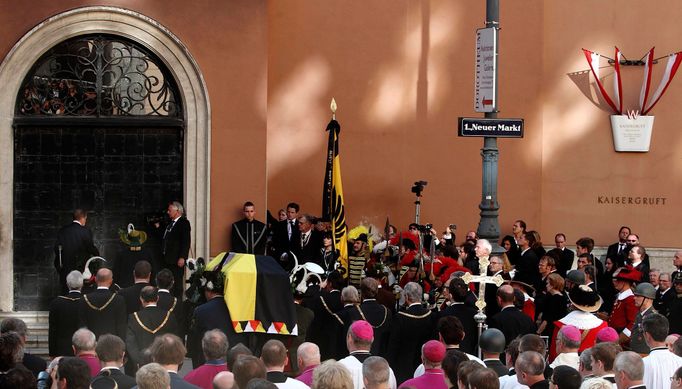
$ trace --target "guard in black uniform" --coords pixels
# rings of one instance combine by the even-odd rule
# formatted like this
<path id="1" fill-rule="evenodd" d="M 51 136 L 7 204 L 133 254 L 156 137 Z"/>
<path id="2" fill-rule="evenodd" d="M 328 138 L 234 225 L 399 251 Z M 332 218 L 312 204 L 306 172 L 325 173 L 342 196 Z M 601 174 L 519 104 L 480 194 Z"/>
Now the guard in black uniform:
<path id="1" fill-rule="evenodd" d="M 265 251 L 267 240 L 267 229 L 265 224 L 255 219 L 255 205 L 248 200 L 243 207 L 244 218 L 232 224 L 231 241 L 231 252 L 265 255 Z"/>

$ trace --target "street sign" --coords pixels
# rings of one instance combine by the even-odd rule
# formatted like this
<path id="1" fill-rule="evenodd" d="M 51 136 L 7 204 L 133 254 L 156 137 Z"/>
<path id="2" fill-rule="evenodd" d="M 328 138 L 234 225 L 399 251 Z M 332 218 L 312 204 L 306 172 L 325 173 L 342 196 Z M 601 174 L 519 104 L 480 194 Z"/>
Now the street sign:
<path id="1" fill-rule="evenodd" d="M 498 30 L 494 27 L 477 29 L 476 40 L 476 55 L 475 78 L 475 95 L 474 108 L 476 112 L 497 112 L 497 82 L 496 78 L 497 72 L 497 44 Z"/>
<path id="2" fill-rule="evenodd" d="M 459 117 L 459 127 L 458 136 L 463 137 L 496 137 L 519 138 L 523 138 L 523 131 L 524 119 L 498 119 L 472 118 Z"/>

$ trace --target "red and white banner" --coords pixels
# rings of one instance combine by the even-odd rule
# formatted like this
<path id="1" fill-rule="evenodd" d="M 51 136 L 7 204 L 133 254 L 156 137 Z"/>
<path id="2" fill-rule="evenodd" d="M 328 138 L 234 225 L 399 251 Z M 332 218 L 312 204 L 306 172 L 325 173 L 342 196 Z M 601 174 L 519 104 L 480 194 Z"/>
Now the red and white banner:
<path id="1" fill-rule="evenodd" d="M 650 90 L 650 86 L 652 73 L 654 50 L 653 46 L 646 55 L 644 71 L 643 82 L 640 93 L 639 104 L 640 111 L 643 112 L 647 104 Z"/>
<path id="2" fill-rule="evenodd" d="M 602 96 L 606 102 L 613 110 L 617 114 L 621 115 L 621 110 L 618 109 L 609 96 L 604 87 L 599 77 L 599 63 L 600 55 L 585 49 L 582 49 L 585 55 L 588 63 L 593 74 L 595 78 L 596 83 Z"/>
<path id="3" fill-rule="evenodd" d="M 669 56 L 665 71 L 657 89 L 653 95 L 650 102 L 646 106 L 642 106 L 642 115 L 646 115 L 655 105 L 660 99 L 668 87 L 675 75 L 682 61 L 682 55 L 680 55 L 682 52 L 677 52 Z M 653 57 L 653 48 L 651 53 Z"/>
<path id="4" fill-rule="evenodd" d="M 615 61 L 614 68 L 615 66 L 614 81 L 614 88 L 616 103 L 618 107 L 619 112 L 623 111 L 622 86 L 622 81 L 620 69 L 620 63 L 622 56 L 620 51 L 617 46 L 615 49 Z"/>

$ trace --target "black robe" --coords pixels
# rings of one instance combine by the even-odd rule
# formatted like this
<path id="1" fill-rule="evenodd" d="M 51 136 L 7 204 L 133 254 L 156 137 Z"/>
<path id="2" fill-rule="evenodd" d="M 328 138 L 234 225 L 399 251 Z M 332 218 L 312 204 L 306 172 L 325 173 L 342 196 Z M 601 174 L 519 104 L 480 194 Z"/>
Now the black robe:
<path id="1" fill-rule="evenodd" d="M 393 369 L 398 383 L 401 383 L 413 377 L 414 371 L 421 362 L 421 348 L 425 342 L 433 338 L 434 332 L 434 316 L 431 311 L 419 304 L 414 304 L 403 311 L 399 311 L 395 316 L 392 322 L 387 357 L 389 364 Z"/>
<path id="2" fill-rule="evenodd" d="M 62 356 L 73 356 L 72 341 L 72 336 L 79 327 L 80 323 L 79 318 L 79 311 L 80 301 L 82 297 L 81 293 L 76 291 L 72 291 L 65 296 L 59 296 L 51 302 L 49 310 L 49 327 L 48 331 L 49 354 L 51 357 Z"/>
<path id="3" fill-rule="evenodd" d="M 86 327 L 94 333 L 98 339 L 101 334 L 111 333 L 125 340 L 127 318 L 126 313 L 126 306 L 124 298 L 108 289 L 97 289 L 97 290 L 84 296 L 80 301 L 79 314 L 81 325 Z"/>
<path id="4" fill-rule="evenodd" d="M 136 370 L 136 366 L 142 359 L 142 351 L 153 343 L 156 336 L 168 333 L 174 333 L 177 331 L 175 321 L 171 319 L 172 313 L 157 306 L 148 306 L 129 315 L 126 335 L 125 339 L 126 345 L 126 349 L 130 363 L 126 365 L 126 374 L 133 375 Z"/>

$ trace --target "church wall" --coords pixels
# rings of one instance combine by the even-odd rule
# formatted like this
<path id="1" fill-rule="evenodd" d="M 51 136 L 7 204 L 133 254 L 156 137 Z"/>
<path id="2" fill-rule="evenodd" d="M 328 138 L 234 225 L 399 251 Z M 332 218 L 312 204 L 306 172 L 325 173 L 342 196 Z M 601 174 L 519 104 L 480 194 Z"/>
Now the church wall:
<path id="1" fill-rule="evenodd" d="M 326 142 L 325 127 L 330 118 L 329 103 L 333 95 L 339 106 L 337 117 L 341 125 L 341 160 L 347 219 L 351 227 L 366 219 L 382 228 L 388 215 L 392 223 L 404 228 L 414 217 L 414 196 L 409 190 L 416 180 L 428 180 L 422 200 L 422 223 L 433 223 L 440 231 L 449 223 L 457 223 L 460 237 L 478 224 L 481 186 L 481 138 L 457 138 L 457 116 L 483 116 L 473 111 L 475 30 L 483 26 L 486 2 L 442 1 L 386 1 L 366 2 L 330 1 L 323 2 L 297 1 L 269 2 L 268 151 L 268 202 L 273 211 L 293 200 L 300 202 L 303 211 L 319 215 Z M 542 39 L 542 2 L 502 2 L 500 49 L 500 117 L 522 117 L 526 119 L 525 139 L 500 139 L 500 219 L 502 231 L 507 232 L 516 218 L 524 217 L 533 228 L 540 225 L 542 119 L 540 97 L 542 64 L 538 57 Z"/>
<path id="2" fill-rule="evenodd" d="M 674 1 L 655 1 L 644 4 L 633 1 L 597 2 L 581 0 L 569 2 L 545 2 L 544 12 L 543 73 L 542 90 L 543 100 L 542 227 L 547 241 L 551 242 L 553 232 L 563 230 L 568 236 L 568 241 L 573 242 L 583 234 L 591 234 L 599 244 L 606 245 L 615 242 L 620 225 L 629 225 L 645 247 L 680 247 L 679 232 L 672 217 L 680 211 L 680 190 L 682 186 L 682 161 L 679 157 L 682 135 L 679 130 L 679 107 L 682 102 L 682 82 L 678 75 L 652 113 L 655 117 L 650 153 L 616 153 L 613 147 L 609 116 L 611 112 L 603 101 L 594 99 L 598 92 L 588 89 L 587 66 L 581 47 L 613 58 L 616 44 L 628 59 L 640 59 L 651 47 L 656 46 L 655 58 L 680 50 L 682 4 Z M 622 67 L 624 109 L 636 109 L 643 77 L 643 66 Z M 607 91 L 613 96 L 613 67 L 607 65 L 604 59 L 601 71 Z M 665 58 L 655 65 L 651 89 L 655 91 L 666 64 Z"/>

